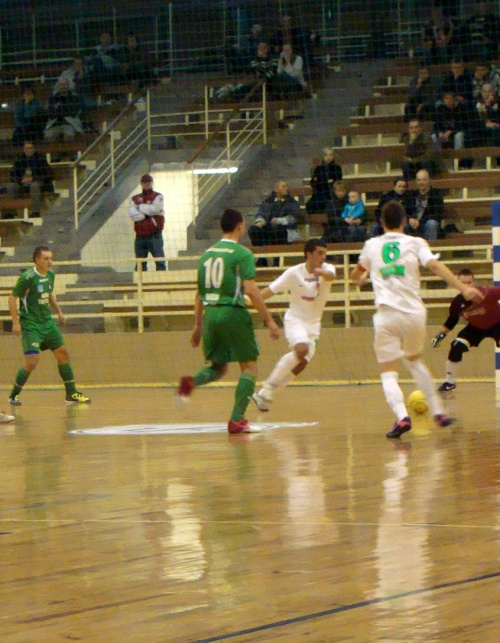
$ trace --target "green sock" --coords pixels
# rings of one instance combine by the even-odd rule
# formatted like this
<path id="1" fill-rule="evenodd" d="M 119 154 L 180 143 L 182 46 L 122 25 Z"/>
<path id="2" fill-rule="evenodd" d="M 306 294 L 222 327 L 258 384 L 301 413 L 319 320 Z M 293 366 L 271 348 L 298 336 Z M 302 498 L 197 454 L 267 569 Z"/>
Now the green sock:
<path id="1" fill-rule="evenodd" d="M 59 373 L 64 383 L 66 394 L 70 395 L 76 392 L 76 387 L 73 373 L 72 369 L 71 364 L 66 364 L 58 365 Z"/>
<path id="2" fill-rule="evenodd" d="M 18 372 L 16 376 L 14 384 L 10 394 L 10 398 L 14 398 L 21 393 L 23 387 L 27 381 L 30 375 L 30 372 L 26 371 L 22 366 Z"/>
<path id="3" fill-rule="evenodd" d="M 231 420 L 236 422 L 240 421 L 243 417 L 252 396 L 255 390 L 256 380 L 256 376 L 246 373 L 241 373 L 235 393 L 235 402 L 231 416 Z"/>
<path id="4" fill-rule="evenodd" d="M 219 369 L 214 368 L 214 366 L 210 366 L 202 369 L 197 373 L 193 376 L 194 382 L 196 387 L 198 387 L 211 382 L 216 381 L 221 378 L 221 373 Z"/>

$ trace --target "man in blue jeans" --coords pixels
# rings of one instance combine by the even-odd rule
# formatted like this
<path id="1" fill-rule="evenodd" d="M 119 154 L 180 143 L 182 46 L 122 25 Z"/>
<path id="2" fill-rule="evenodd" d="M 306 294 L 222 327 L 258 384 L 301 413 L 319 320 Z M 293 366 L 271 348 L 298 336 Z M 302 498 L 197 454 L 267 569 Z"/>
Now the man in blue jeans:
<path id="1" fill-rule="evenodd" d="M 147 259 L 149 253 L 156 258 L 164 258 L 164 249 L 162 232 L 164 227 L 164 199 L 162 194 L 153 190 L 153 177 L 149 174 L 144 174 L 141 178 L 142 192 L 132 197 L 129 209 L 129 215 L 134 222 L 134 229 L 136 234 L 135 245 L 135 257 Z M 155 262 L 157 270 L 166 270 L 166 264 L 164 260 Z M 142 270 L 147 272 L 147 261 L 142 261 Z"/>

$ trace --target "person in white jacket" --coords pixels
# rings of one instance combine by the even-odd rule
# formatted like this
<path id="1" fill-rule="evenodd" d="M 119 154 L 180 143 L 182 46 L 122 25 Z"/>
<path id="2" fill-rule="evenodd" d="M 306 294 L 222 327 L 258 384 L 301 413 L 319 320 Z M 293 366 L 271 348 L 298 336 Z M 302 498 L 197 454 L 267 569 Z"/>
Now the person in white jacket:
<path id="1" fill-rule="evenodd" d="M 154 257 L 157 270 L 166 270 L 166 264 L 164 258 L 163 230 L 164 226 L 164 199 L 162 194 L 153 190 L 153 177 L 149 174 L 144 174 L 141 178 L 142 192 L 132 197 L 129 209 L 129 215 L 134 222 L 134 229 L 136 234 L 135 245 L 135 256 L 139 259 L 147 259 L 149 252 Z M 142 261 L 142 270 L 147 272 L 147 261 Z"/>

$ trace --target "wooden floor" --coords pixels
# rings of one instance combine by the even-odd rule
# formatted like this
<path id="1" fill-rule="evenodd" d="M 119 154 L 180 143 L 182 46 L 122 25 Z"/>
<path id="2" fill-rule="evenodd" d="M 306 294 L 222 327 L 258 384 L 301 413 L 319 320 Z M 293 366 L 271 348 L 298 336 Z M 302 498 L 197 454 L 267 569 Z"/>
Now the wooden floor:
<path id="1" fill-rule="evenodd" d="M 225 430 L 233 389 L 197 390 L 191 405 L 180 410 L 174 406 L 171 389 L 121 389 L 92 391 L 92 405 L 66 408 L 62 391 L 25 391 L 13 425 L 0 425 L 0 641 L 11 643 L 75 641 L 197 643 L 215 641 L 315 642 L 497 642 L 500 638 L 500 420 L 493 384 L 462 384 L 446 406 L 459 420 L 451 429 L 436 429 L 426 415 L 417 418 L 412 432 L 393 442 L 383 436 L 393 422 L 378 386 L 289 388 L 278 398 L 271 413 L 259 417 L 269 425 L 261 435 L 229 437 Z M 256 409 L 250 409 L 249 419 L 259 419 Z"/>

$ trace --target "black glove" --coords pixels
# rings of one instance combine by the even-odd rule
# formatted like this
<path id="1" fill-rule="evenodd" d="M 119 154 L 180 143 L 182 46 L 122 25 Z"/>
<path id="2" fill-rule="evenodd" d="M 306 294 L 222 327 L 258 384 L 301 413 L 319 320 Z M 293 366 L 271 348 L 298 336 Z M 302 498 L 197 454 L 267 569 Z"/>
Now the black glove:
<path id="1" fill-rule="evenodd" d="M 442 340 L 446 337 L 446 333 L 442 331 L 436 335 L 431 341 L 431 346 L 434 348 L 440 347 L 439 346 Z"/>

